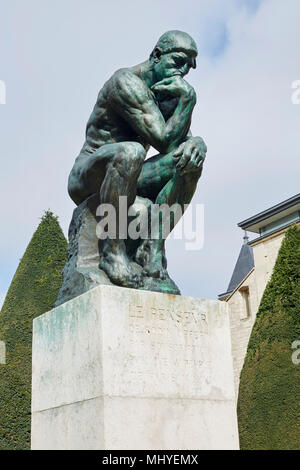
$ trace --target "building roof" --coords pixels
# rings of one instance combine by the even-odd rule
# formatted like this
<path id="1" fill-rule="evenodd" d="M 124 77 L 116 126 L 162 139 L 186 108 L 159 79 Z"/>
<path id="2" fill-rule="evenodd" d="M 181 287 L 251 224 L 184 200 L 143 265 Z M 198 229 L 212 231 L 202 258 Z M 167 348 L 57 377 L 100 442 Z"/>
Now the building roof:
<path id="1" fill-rule="evenodd" d="M 252 247 L 248 243 L 248 238 L 246 234 L 244 237 L 244 243 L 241 248 L 234 270 L 226 292 L 219 295 L 219 299 L 226 297 L 232 292 L 236 289 L 236 288 L 242 281 L 252 269 L 254 266 L 254 262 L 253 251 Z"/>
<path id="2" fill-rule="evenodd" d="M 272 224 L 280 220 L 286 218 L 288 221 L 288 216 L 298 211 L 300 214 L 300 193 L 278 204 L 243 221 L 238 224 L 238 226 L 245 230 L 256 233 L 260 233 L 260 230 L 267 225 Z"/>
<path id="3" fill-rule="evenodd" d="M 251 232 L 258 233 L 259 237 L 248 243 L 248 238 L 245 234 L 244 243 L 242 247 L 226 292 L 217 296 L 221 300 L 226 300 L 229 296 L 239 285 L 254 267 L 254 263 L 253 250 L 251 245 L 264 238 L 286 228 L 291 224 L 300 222 L 300 193 L 276 205 L 245 220 L 239 223 L 238 226 L 243 229 Z"/>

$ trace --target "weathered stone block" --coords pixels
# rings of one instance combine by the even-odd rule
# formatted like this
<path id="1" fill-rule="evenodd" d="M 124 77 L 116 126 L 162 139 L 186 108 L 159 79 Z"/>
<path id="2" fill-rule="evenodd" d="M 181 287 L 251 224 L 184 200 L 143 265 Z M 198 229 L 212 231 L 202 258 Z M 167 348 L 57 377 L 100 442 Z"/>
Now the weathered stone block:
<path id="1" fill-rule="evenodd" d="M 95 288 L 41 316 L 34 320 L 33 346 L 32 449 L 238 449 L 238 438 L 228 314 L 226 304 L 221 302 L 102 285 Z"/>

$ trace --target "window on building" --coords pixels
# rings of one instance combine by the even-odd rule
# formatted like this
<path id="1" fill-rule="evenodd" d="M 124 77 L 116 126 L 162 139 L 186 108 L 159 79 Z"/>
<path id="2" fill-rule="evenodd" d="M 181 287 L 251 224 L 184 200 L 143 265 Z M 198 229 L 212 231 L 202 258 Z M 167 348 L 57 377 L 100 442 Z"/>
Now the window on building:
<path id="1" fill-rule="evenodd" d="M 245 320 L 251 317 L 250 301 L 249 290 L 249 286 L 242 286 L 239 290 L 240 293 L 243 299 L 243 309 L 240 316 L 241 320 Z"/>

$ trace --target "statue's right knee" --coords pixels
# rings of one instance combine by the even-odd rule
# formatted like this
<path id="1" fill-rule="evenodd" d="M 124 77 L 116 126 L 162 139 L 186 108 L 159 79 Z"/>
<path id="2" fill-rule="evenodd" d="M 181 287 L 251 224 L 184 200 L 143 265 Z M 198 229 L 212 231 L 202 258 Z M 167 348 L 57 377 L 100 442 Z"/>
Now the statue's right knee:
<path id="1" fill-rule="evenodd" d="M 146 155 L 146 151 L 144 147 L 140 144 L 136 142 L 127 142 L 122 144 L 119 152 L 115 159 L 115 164 L 121 167 L 129 174 L 134 173 L 138 170 L 140 170 L 143 163 Z"/>

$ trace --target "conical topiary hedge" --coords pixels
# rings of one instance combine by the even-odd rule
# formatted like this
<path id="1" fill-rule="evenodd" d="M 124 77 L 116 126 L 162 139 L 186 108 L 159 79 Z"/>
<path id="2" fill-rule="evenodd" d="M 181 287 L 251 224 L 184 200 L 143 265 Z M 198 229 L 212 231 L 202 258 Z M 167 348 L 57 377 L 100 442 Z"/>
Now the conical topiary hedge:
<path id="1" fill-rule="evenodd" d="M 0 364 L 0 450 L 7 449 L 30 449 L 31 375 L 31 358 L 32 322 L 34 318 L 51 309 L 57 297 L 62 281 L 61 271 L 66 261 L 67 243 L 57 218 L 48 210 L 44 215 L 25 252 L 20 262 L 5 299 L 0 315 L 0 339 L 6 343 L 6 364 Z"/>
<path id="2" fill-rule="evenodd" d="M 292 226 L 287 232 L 280 248 L 271 279 L 267 285 L 261 301 L 256 320 L 251 336 L 243 369 L 241 374 L 238 405 L 238 413 L 241 449 L 300 449 L 300 364 L 294 364 L 292 360 L 293 351 L 292 346 L 293 342 L 300 339 L 300 227 Z"/>

